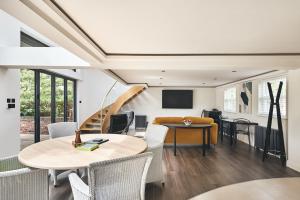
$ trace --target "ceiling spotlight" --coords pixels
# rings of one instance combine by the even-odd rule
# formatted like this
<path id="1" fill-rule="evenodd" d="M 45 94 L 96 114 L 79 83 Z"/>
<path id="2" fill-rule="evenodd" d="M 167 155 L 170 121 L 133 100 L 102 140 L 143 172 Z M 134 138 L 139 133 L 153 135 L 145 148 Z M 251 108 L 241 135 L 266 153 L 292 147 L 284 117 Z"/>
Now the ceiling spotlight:
<path id="1" fill-rule="evenodd" d="M 238 71 L 234 70 L 232 72 L 234 73 Z"/>
<path id="2" fill-rule="evenodd" d="M 166 70 L 162 70 L 160 71 L 164 73 L 165 71 Z"/>

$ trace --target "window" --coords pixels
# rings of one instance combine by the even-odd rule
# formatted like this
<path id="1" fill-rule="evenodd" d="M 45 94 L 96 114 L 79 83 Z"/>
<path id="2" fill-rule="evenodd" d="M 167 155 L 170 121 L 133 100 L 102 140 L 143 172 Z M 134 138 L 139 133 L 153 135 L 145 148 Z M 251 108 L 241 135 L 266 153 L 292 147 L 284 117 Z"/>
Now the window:
<path id="1" fill-rule="evenodd" d="M 47 125 L 50 123 L 65 121 L 76 121 L 76 80 L 72 79 L 44 70 L 40 70 L 20 69 L 20 76 L 21 79 L 20 83 L 21 87 L 20 104 L 21 125 L 20 130 L 22 142 L 21 143 L 21 149 L 31 144 L 48 138 L 48 132 Z M 22 32 L 20 33 L 21 40 L 20 47 L 48 47 L 47 45 Z"/>
<path id="2" fill-rule="evenodd" d="M 273 91 L 274 99 L 276 99 L 276 97 L 280 81 L 284 82 L 283 83 L 280 99 L 280 109 L 282 117 L 286 117 L 287 107 L 287 101 L 286 82 L 286 77 L 282 77 L 278 78 L 269 80 L 265 80 L 259 83 L 258 92 L 258 114 L 263 115 L 267 115 L 269 114 L 270 102 L 269 92 L 268 89 L 267 82 L 270 82 Z M 277 113 L 276 109 L 274 109 L 273 113 L 273 117 L 277 115 L 276 111 Z"/>
<path id="3" fill-rule="evenodd" d="M 231 87 L 233 88 L 229 88 L 224 91 L 224 111 L 229 112 L 236 112 L 236 105 L 237 101 L 236 94 L 236 87 Z"/>
<path id="4" fill-rule="evenodd" d="M 53 73 L 43 70 L 37 70 L 21 69 L 21 93 L 20 100 L 21 128 L 22 148 L 23 148 L 31 144 L 48 138 L 48 132 L 47 125 L 51 123 L 67 121 L 76 121 L 76 81 L 72 79 Z"/>
<path id="5" fill-rule="evenodd" d="M 56 77 L 55 79 L 56 83 L 55 87 L 56 91 L 55 95 L 56 101 L 56 117 L 55 122 L 63 122 L 64 120 L 64 79 L 59 77 Z"/>
<path id="6" fill-rule="evenodd" d="M 23 47 L 47 47 L 49 46 L 45 44 L 32 37 L 27 34 L 23 32 L 20 33 L 21 38 L 20 42 L 21 40 L 21 42 L 20 46 Z"/>

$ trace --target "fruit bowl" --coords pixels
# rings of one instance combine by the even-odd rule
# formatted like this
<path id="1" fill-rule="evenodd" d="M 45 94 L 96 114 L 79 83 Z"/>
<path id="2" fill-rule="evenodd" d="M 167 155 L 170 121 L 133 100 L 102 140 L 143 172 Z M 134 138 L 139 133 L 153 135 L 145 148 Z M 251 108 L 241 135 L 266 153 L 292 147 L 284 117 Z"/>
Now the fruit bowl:
<path id="1" fill-rule="evenodd" d="M 192 123 L 192 121 L 190 120 L 183 120 L 183 122 L 186 126 L 190 126 Z"/>

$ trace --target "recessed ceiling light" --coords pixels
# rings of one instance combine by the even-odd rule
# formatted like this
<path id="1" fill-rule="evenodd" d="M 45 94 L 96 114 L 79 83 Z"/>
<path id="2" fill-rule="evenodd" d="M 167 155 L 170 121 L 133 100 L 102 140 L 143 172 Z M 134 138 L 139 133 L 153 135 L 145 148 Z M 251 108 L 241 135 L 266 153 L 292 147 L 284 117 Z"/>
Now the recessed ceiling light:
<path id="1" fill-rule="evenodd" d="M 163 72 L 165 72 L 165 70 L 160 71 Z"/>
<path id="2" fill-rule="evenodd" d="M 160 77 L 160 80 L 164 79 L 162 78 L 164 77 Z"/>
<path id="3" fill-rule="evenodd" d="M 238 71 L 234 70 L 232 72 L 234 73 Z"/>
<path id="4" fill-rule="evenodd" d="M 204 83 L 206 82 L 202 83 L 204 85 L 207 83 Z"/>

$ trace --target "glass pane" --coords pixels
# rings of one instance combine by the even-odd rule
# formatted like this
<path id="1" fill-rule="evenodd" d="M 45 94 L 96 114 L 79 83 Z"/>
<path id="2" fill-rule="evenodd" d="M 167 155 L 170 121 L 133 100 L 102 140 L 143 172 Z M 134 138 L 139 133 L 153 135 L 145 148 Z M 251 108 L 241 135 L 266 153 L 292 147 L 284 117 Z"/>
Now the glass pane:
<path id="1" fill-rule="evenodd" d="M 55 96 L 56 104 L 56 122 L 63 122 L 64 120 L 64 80 L 61 78 L 56 77 L 56 92 Z"/>
<path id="2" fill-rule="evenodd" d="M 74 82 L 69 80 L 67 82 L 67 121 L 74 121 Z"/>
<path id="3" fill-rule="evenodd" d="M 34 70 L 22 69 L 20 71 L 20 84 L 21 88 L 20 101 L 20 109 L 21 121 L 20 125 L 21 149 L 22 149 L 34 143 L 35 123 L 34 125 L 35 105 L 35 89 Z"/>
<path id="4" fill-rule="evenodd" d="M 269 114 L 270 102 L 269 92 L 268 90 L 267 83 L 270 81 L 273 92 L 274 98 L 276 98 L 277 93 L 279 86 L 280 81 L 284 82 L 283 83 L 280 99 L 280 106 L 281 114 L 284 118 L 286 115 L 287 106 L 286 91 L 286 77 L 281 77 L 281 78 L 270 80 L 266 80 L 260 83 L 258 89 L 259 89 L 258 93 L 259 97 L 258 106 L 258 113 L 260 114 L 267 115 Z M 276 116 L 277 111 L 274 108 L 273 116 Z"/>
<path id="5" fill-rule="evenodd" d="M 51 76 L 47 74 L 41 73 L 40 76 L 40 127 L 41 125 L 40 134 L 41 140 L 43 140 L 48 134 L 48 130 L 47 125 L 51 123 Z"/>

